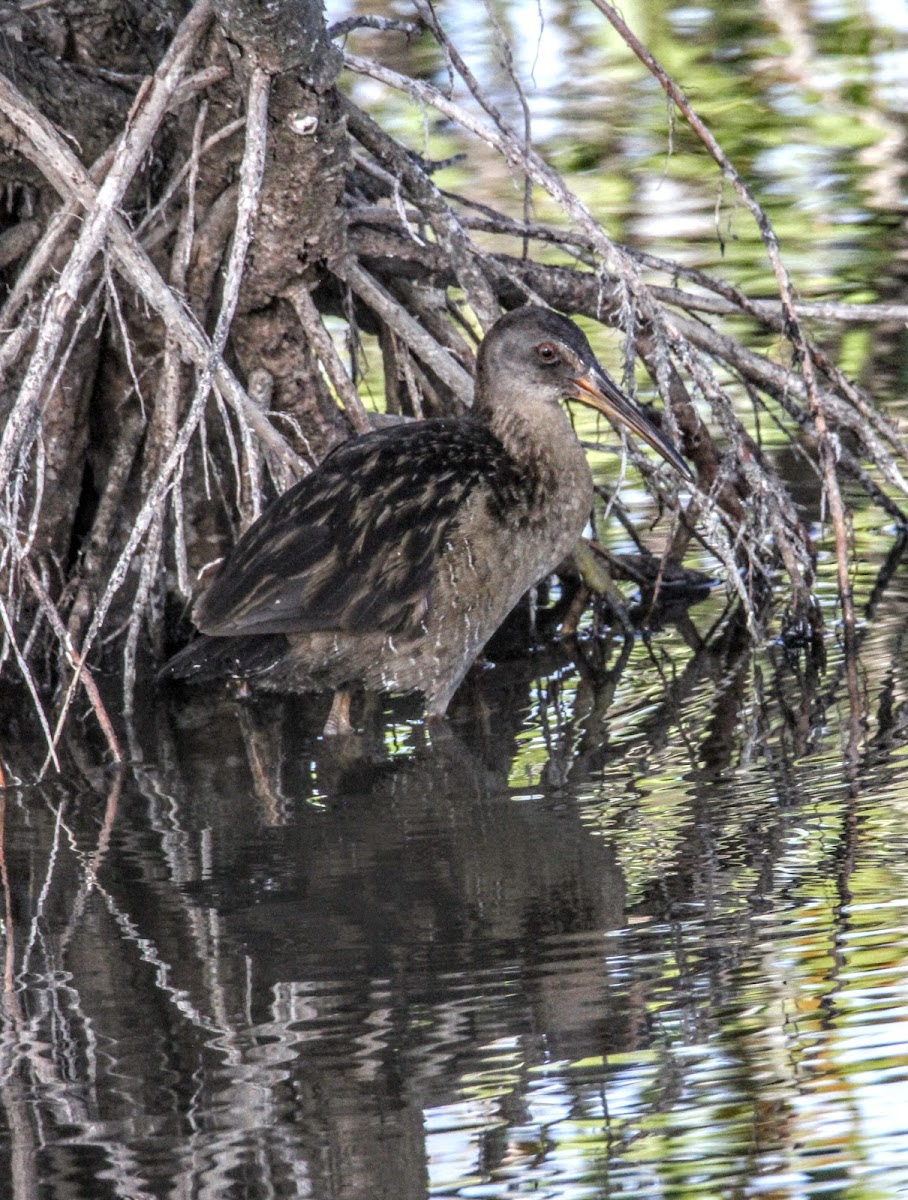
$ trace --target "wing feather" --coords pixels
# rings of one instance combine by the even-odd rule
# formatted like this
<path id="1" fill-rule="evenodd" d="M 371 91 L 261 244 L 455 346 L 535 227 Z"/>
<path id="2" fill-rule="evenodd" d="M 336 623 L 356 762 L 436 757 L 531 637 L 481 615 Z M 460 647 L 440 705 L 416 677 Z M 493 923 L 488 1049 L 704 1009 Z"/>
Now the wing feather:
<path id="1" fill-rule="evenodd" d="M 496 438 L 482 426 L 462 421 L 438 420 L 391 427 L 341 444 L 316 470 L 277 499 L 239 541 L 196 608 L 195 621 L 203 633 L 221 635 L 384 630 L 392 634 L 416 628 L 428 605 L 435 566 L 447 543 L 449 532 L 464 504 L 482 480 L 493 487 L 507 474 L 505 453 Z"/>

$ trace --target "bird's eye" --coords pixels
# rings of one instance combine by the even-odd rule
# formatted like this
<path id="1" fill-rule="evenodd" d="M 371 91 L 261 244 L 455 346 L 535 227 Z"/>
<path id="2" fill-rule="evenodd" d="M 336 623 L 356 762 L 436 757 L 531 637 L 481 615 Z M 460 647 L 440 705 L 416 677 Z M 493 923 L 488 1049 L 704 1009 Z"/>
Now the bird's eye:
<path id="1" fill-rule="evenodd" d="M 558 361 L 558 353 L 556 348 L 551 342 L 543 342 L 536 346 L 536 353 L 541 362 L 545 364 L 551 364 Z"/>

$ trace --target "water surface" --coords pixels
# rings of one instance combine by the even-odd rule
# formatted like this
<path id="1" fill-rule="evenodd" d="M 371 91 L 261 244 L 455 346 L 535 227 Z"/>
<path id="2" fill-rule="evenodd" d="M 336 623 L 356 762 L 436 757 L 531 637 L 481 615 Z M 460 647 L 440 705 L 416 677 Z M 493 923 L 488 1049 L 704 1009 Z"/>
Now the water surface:
<path id="1" fill-rule="evenodd" d="M 894 527 L 866 508 L 854 512 L 855 580 L 862 626 L 856 693 L 848 694 L 821 504 L 809 475 L 781 458 L 822 546 L 818 595 L 827 615 L 826 673 L 771 639 L 755 652 L 722 587 L 632 642 L 591 636 L 476 669 L 459 693 L 449 730 L 428 732 L 404 701 L 367 715 L 361 736 L 326 743 L 317 736 L 326 710 L 303 699 L 241 701 L 217 692 L 150 698 L 123 774 L 103 770 L 92 746 L 72 738 L 61 778 L 0 791 L 4 955 L 0 1079 L 0 1194 L 25 1198 L 214 1198 L 614 1197 L 896 1198 L 908 1191 L 908 567 Z M 906 26 L 901 5 L 651 5 L 626 12 L 675 71 L 772 212 L 803 294 L 902 299 Z M 680 131 L 669 155 L 664 103 L 586 5 L 543 5 L 554 48 L 534 62 L 536 4 L 496 6 L 519 38 L 518 60 L 539 86 L 533 101 L 540 141 L 615 233 L 631 243 L 721 271 L 758 294 L 770 284 L 757 238 L 731 206 L 715 228 L 716 181 Z M 904 328 L 826 329 L 823 343 L 897 415 L 904 412 Z M 659 548 L 648 500 L 630 477 L 621 492 L 636 527 Z M 421 145 L 424 116 L 389 101 L 385 117 Z M 476 45 L 477 70 L 505 95 L 489 46 Z M 520 210 L 512 180 L 491 173 L 483 183 Z M 13 731 L 1 746 L 5 771 L 15 783 L 19 753 Z M 616 552 L 635 547 L 614 521 L 599 531 Z M 614 457 L 599 462 L 603 483 L 617 479 Z"/>
<path id="2" fill-rule="evenodd" d="M 755 660 L 728 631 L 672 678 L 668 632 L 593 671 L 588 644 L 573 663 L 566 648 L 476 671 L 460 694 L 450 729 L 430 734 L 404 711 L 375 715 L 372 733 L 327 744 L 311 732 L 325 715 L 303 700 L 245 702 L 193 694 L 158 711 L 148 737 L 156 752 L 123 774 L 6 792 L 3 798 L 7 950 L 2 1055 L 3 1156 L 18 1196 L 559 1196 L 653 1195 L 898 1196 L 908 1189 L 908 665 L 908 578 L 902 569 L 889 584 L 863 650 L 865 725 L 859 759 L 846 763 L 834 671 L 819 688 L 766 652 Z"/>

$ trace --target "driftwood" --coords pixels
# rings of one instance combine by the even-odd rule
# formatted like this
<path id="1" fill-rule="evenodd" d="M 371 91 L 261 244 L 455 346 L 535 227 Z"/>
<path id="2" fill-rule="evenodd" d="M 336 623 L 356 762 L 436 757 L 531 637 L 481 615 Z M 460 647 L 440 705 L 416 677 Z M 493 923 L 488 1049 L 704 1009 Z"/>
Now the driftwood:
<path id="1" fill-rule="evenodd" d="M 93 676 L 93 664 L 115 653 L 128 714 L 144 646 L 157 659 L 207 566 L 270 499 L 344 437 L 369 427 L 358 389 L 358 332 L 379 336 L 388 409 L 410 417 L 463 411 L 469 403 L 475 337 L 505 308 L 533 299 L 613 325 L 625 334 L 628 361 L 639 355 L 699 480 L 685 489 L 628 445 L 627 453 L 660 506 L 674 516 L 673 558 L 695 537 L 719 559 L 752 637 L 766 628 L 768 608 L 755 602 L 755 582 L 780 576 L 786 630 L 816 642 L 821 618 L 813 598 L 814 550 L 786 489 L 740 419 L 719 372 L 740 379 L 755 402 L 810 449 L 832 521 L 846 650 L 853 665 L 856 641 L 841 478 L 848 477 L 898 525 L 905 527 L 906 444 L 864 391 L 840 372 L 807 333 L 810 321 L 906 320 L 900 307 L 799 304 L 771 223 L 684 95 L 605 0 L 592 0 L 656 77 L 758 224 L 778 283 L 780 302 L 753 301 L 720 279 L 620 247 L 534 148 L 525 98 L 523 128 L 513 128 L 478 83 L 429 4 L 417 0 L 415 23 L 363 16 L 326 29 L 319 3 L 303 0 L 261 7 L 241 0 L 198 0 L 187 12 L 174 0 L 124 42 L 115 3 L 85 29 L 71 17 L 72 62 L 63 57 L 52 7 L 22 14 L 12 71 L 0 76 L 0 166 L 11 198 L 0 235 L 0 274 L 5 288 L 0 326 L 0 605 L 3 671 L 25 679 L 52 761 L 74 696 L 83 688 L 115 760 L 123 753 Z M 405 147 L 336 87 L 342 70 L 367 77 L 438 113 L 500 158 L 525 182 L 521 213 L 503 212 L 438 187 L 436 165 Z M 428 28 L 472 102 L 342 48 L 353 28 L 402 37 Z M 789 343 L 790 366 L 770 361 L 703 319 L 747 316 Z M 532 190 L 542 188 L 563 212 L 563 225 L 533 220 Z M 351 352 L 348 366 L 328 326 L 344 321 Z M 557 246 L 571 265 L 550 265 L 533 251 Z"/>

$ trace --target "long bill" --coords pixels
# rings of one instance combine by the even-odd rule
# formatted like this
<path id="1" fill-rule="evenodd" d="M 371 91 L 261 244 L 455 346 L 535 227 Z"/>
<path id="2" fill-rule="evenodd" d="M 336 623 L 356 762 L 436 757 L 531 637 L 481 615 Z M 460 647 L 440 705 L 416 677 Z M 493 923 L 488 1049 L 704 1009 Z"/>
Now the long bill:
<path id="1" fill-rule="evenodd" d="M 688 465 L 673 445 L 637 406 L 602 372 L 592 370 L 574 379 L 575 389 L 572 398 L 602 413 L 611 421 L 625 426 L 642 439 L 688 479 L 693 480 L 693 475 Z"/>

